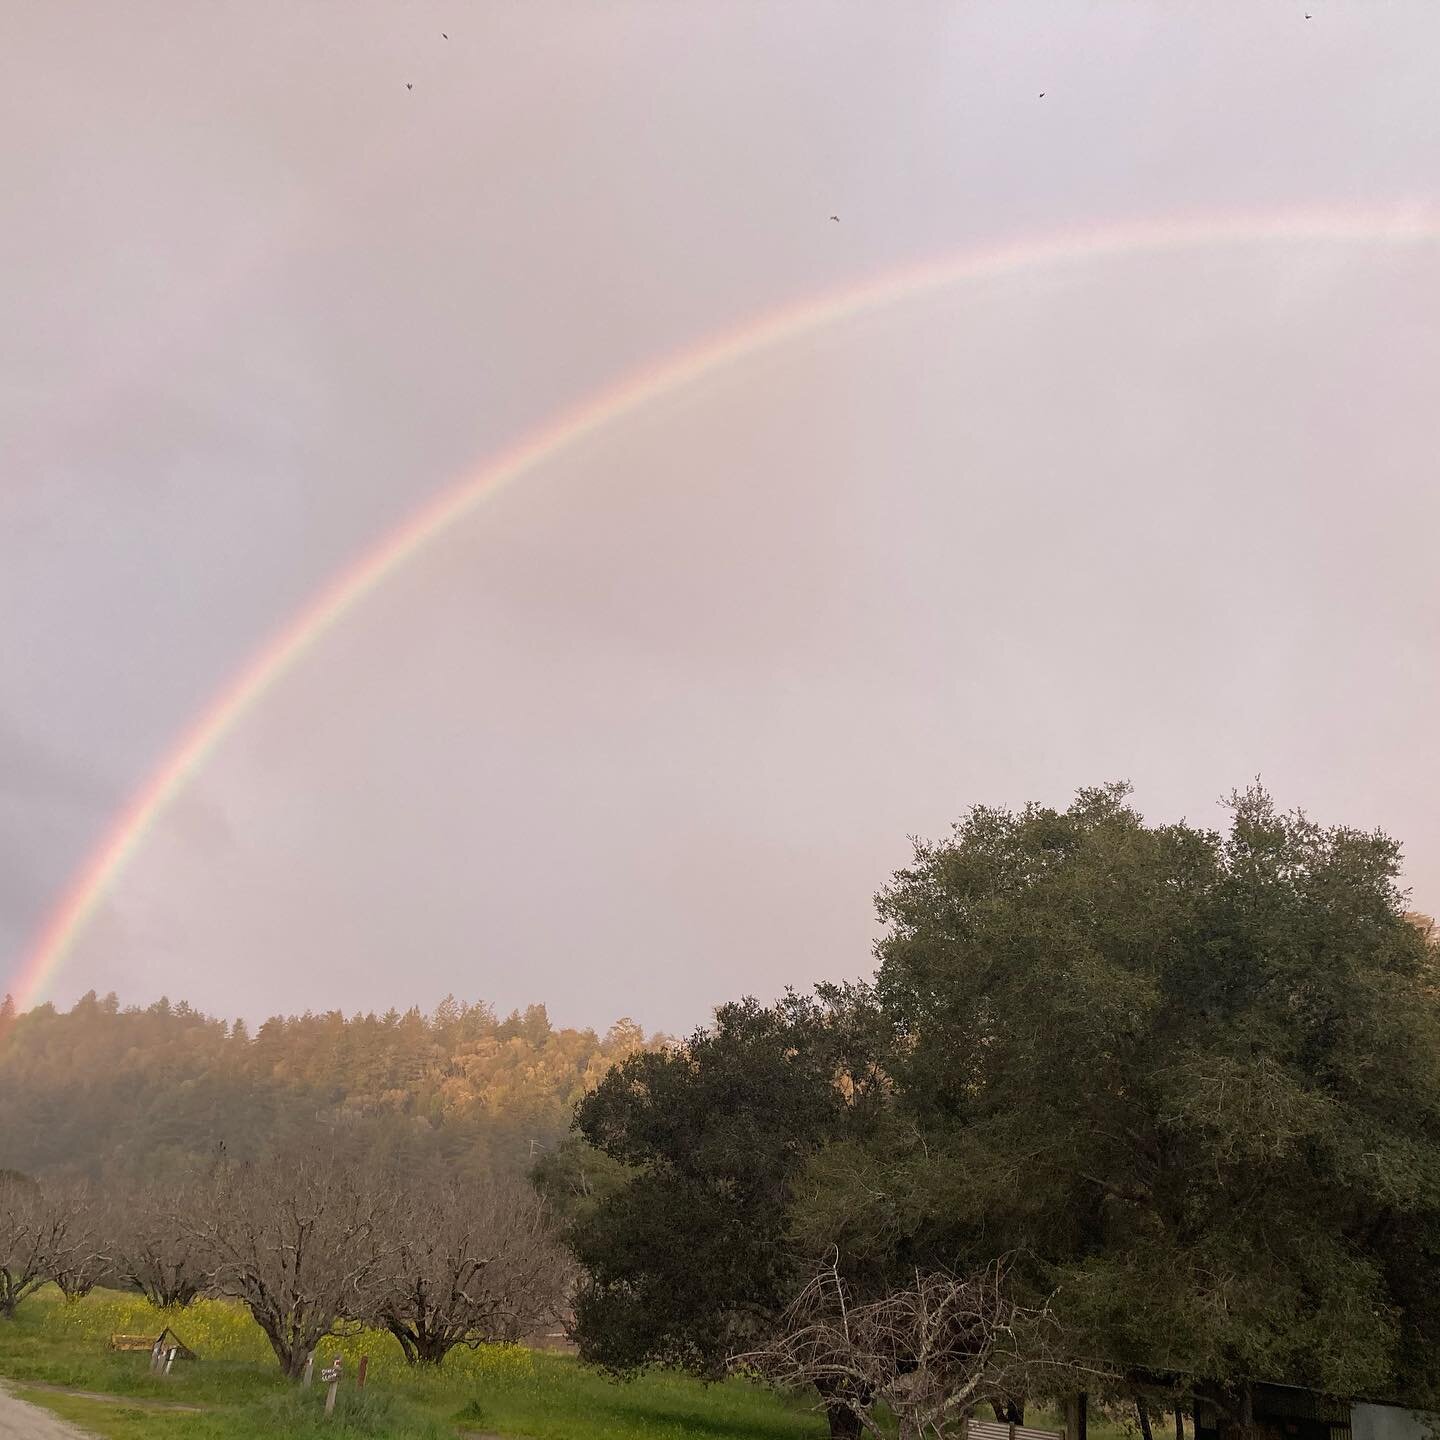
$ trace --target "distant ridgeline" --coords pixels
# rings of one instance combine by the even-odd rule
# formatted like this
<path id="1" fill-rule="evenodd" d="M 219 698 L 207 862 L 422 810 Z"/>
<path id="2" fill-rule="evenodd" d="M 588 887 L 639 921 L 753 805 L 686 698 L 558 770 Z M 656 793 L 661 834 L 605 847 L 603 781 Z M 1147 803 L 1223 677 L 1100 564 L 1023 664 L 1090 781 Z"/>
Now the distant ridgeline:
<path id="1" fill-rule="evenodd" d="M 161 1173 L 222 1152 L 233 1158 L 251 1158 L 310 1132 L 330 1143 L 424 1155 L 442 1154 L 463 1171 L 522 1170 L 566 1133 L 575 1102 L 618 1060 L 657 1041 L 626 1018 L 606 1032 L 553 1028 L 542 1005 L 499 1019 L 490 1007 L 446 1000 L 429 1016 L 417 1010 L 347 1018 L 338 1012 L 271 1018 L 252 1035 L 242 1020 L 228 1024 L 164 999 L 146 1008 L 121 1008 L 113 995 L 100 999 L 91 992 L 65 1014 L 48 1005 L 5 1018 L 0 1045 L 0 1168 L 35 1174 L 67 1170 L 97 1177 L 114 1172 Z"/>

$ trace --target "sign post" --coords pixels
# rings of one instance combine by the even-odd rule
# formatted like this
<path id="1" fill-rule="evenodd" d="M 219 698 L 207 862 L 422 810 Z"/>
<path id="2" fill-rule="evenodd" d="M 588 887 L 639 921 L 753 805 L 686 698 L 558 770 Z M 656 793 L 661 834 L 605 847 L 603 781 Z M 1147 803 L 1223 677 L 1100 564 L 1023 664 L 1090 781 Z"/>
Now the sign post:
<path id="1" fill-rule="evenodd" d="M 328 1386 L 324 1409 L 325 1416 L 330 1417 L 333 1413 L 335 1407 L 338 1388 L 342 1374 L 343 1358 L 338 1356 L 333 1365 L 322 1371 L 321 1378 Z"/>

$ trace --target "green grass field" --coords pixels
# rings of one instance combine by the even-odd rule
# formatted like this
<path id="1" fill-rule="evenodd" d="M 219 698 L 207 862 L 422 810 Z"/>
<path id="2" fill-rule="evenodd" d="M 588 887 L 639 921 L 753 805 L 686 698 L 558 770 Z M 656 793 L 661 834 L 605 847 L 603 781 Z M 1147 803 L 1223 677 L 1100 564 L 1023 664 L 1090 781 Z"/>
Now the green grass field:
<path id="1" fill-rule="evenodd" d="M 556 1440 L 820 1440 L 826 1425 L 804 1400 L 793 1401 L 739 1381 L 709 1387 L 681 1374 L 655 1373 L 618 1385 L 567 1357 L 501 1346 L 455 1352 L 438 1375 L 422 1375 L 408 1368 L 393 1338 L 372 1331 L 321 1345 L 316 1367 L 342 1354 L 352 1378 L 362 1354 L 370 1355 L 368 1388 L 361 1394 L 347 1380 L 335 1421 L 322 1422 L 323 1386 L 304 1392 L 284 1382 L 263 1336 L 245 1311 L 225 1302 L 200 1301 L 170 1317 L 135 1296 L 100 1291 L 72 1306 L 48 1289 L 22 1304 L 14 1321 L 0 1323 L 0 1373 L 18 1394 L 109 1440 L 169 1440 L 238 1440 L 261 1436 L 298 1440 L 362 1436 L 401 1440 L 453 1440 L 458 1435 L 494 1435 Z M 202 1358 L 165 1378 L 149 1375 L 148 1354 L 108 1350 L 111 1334 L 157 1334 L 166 1323 Z"/>

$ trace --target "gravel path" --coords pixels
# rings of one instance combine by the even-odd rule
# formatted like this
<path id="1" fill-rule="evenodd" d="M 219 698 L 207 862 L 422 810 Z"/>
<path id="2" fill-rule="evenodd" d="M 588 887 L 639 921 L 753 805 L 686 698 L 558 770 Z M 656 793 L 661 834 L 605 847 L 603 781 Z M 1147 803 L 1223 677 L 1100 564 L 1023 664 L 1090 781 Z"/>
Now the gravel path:
<path id="1" fill-rule="evenodd" d="M 16 1398 L 0 1384 L 0 1440 L 89 1440 L 87 1433 L 77 1429 L 45 1410 L 26 1403 Z"/>

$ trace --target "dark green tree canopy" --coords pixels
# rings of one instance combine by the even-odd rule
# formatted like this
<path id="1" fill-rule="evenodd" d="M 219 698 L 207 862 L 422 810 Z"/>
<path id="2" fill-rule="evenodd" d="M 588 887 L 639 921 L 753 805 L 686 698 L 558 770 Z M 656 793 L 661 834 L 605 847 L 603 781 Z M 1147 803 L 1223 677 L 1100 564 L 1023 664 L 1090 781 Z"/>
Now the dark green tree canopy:
<path id="1" fill-rule="evenodd" d="M 1115 786 L 1082 792 L 1070 809 L 974 810 L 944 842 L 917 845 L 915 860 L 882 895 L 877 1001 L 896 1038 L 891 1060 L 899 1114 L 888 1153 L 820 1155 L 807 1172 L 802 1230 L 860 1248 L 883 1243 L 964 1265 L 1014 1251 L 1036 1290 L 1053 1291 L 1076 1350 L 1134 1375 L 1191 1377 L 1220 1387 L 1265 1378 L 1343 1392 L 1434 1397 L 1440 1320 L 1432 1294 L 1440 1232 L 1440 1012 L 1436 953 L 1404 913 L 1397 844 L 1381 834 L 1318 825 L 1299 813 L 1281 813 L 1258 787 L 1232 797 L 1226 833 L 1181 824 L 1148 826 Z"/>
<path id="2" fill-rule="evenodd" d="M 770 1008 L 749 1000 L 719 1008 L 714 1025 L 668 1051 L 635 1054 L 613 1070 L 577 1108 L 577 1128 L 587 1142 L 627 1169 L 629 1178 L 578 1212 L 570 1238 L 587 1275 L 576 1302 L 577 1331 L 584 1356 L 619 1371 L 664 1361 L 715 1374 L 773 1320 L 793 1295 L 798 1261 L 788 1232 L 794 1180 L 807 1158 L 822 1141 L 861 1129 L 877 1094 L 878 1073 L 867 1055 L 868 1036 L 852 1022 L 849 996 L 837 991 L 827 1002 L 792 996 Z"/>

